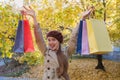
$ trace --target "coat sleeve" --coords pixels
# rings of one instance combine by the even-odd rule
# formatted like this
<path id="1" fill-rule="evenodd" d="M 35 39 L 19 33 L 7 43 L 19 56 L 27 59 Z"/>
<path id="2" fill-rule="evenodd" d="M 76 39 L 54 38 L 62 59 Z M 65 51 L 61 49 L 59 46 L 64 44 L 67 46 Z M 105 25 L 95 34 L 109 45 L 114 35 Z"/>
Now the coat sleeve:
<path id="1" fill-rule="evenodd" d="M 40 28 L 39 24 L 35 25 L 34 26 L 34 30 L 35 40 L 39 49 L 44 56 L 45 54 L 46 49 L 47 50 L 45 42 L 43 38 L 42 32 Z"/>
<path id="2" fill-rule="evenodd" d="M 79 25 L 81 23 L 78 23 L 76 27 L 72 30 L 72 33 L 68 42 L 67 50 L 68 56 L 72 55 L 72 53 L 74 53 L 76 48 L 77 40 L 78 31 Z"/>

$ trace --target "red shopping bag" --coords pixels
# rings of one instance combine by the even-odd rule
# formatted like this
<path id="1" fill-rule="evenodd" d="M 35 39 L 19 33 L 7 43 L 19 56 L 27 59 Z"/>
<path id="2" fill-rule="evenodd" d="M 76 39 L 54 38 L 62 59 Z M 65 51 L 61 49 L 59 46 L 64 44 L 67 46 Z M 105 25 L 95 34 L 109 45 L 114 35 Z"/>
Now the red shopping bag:
<path id="1" fill-rule="evenodd" d="M 30 29 L 29 21 L 27 20 L 23 20 L 24 22 L 24 52 L 33 52 L 34 50 L 33 42 L 32 37 L 32 35 Z"/>

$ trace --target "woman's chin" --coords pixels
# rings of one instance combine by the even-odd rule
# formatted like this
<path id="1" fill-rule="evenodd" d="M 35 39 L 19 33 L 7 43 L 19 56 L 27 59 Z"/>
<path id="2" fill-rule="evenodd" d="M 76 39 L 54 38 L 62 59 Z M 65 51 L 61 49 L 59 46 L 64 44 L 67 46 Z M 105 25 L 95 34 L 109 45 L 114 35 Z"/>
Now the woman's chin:
<path id="1" fill-rule="evenodd" d="M 50 47 L 51 50 L 54 50 L 54 48 Z"/>
<path id="2" fill-rule="evenodd" d="M 56 51 L 58 49 L 52 48 L 50 48 L 51 50 Z"/>

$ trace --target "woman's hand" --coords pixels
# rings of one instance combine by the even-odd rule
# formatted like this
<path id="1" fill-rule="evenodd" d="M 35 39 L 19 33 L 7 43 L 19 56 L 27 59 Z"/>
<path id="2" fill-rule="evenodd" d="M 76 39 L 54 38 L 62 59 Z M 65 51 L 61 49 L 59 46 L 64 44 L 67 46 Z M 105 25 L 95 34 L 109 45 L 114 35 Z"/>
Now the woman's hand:
<path id="1" fill-rule="evenodd" d="M 31 7 L 32 6 L 27 7 L 23 6 L 24 8 L 24 10 L 21 10 L 21 14 L 24 16 L 28 15 L 32 17 L 34 22 L 34 25 L 38 25 L 35 12 Z"/>
<path id="2" fill-rule="evenodd" d="M 28 15 L 34 18 L 36 17 L 35 12 L 31 7 L 32 6 L 27 7 L 23 6 L 24 8 L 24 10 L 21 10 L 21 14 L 24 15 Z"/>
<path id="3" fill-rule="evenodd" d="M 94 10 L 95 9 L 94 6 L 90 6 L 92 7 L 88 8 L 88 10 L 84 12 L 82 18 L 83 20 L 90 16 L 90 15 Z"/>
<path id="4" fill-rule="evenodd" d="M 56 70 L 58 77 L 60 77 L 62 73 L 60 72 L 60 68 L 57 68 Z"/>

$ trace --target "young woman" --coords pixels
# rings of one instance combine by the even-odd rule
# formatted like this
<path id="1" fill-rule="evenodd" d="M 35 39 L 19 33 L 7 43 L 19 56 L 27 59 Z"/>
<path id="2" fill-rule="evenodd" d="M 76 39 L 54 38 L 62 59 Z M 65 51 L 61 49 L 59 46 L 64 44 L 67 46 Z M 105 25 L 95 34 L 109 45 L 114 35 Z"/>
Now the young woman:
<path id="1" fill-rule="evenodd" d="M 42 80 L 70 80 L 69 76 L 67 70 L 68 72 L 68 59 L 71 54 L 72 54 L 75 49 L 76 43 L 79 24 L 78 25 L 72 32 L 72 34 L 70 40 L 68 42 L 68 46 L 63 49 L 61 46 L 61 45 L 63 41 L 63 37 L 61 33 L 57 31 L 52 31 L 48 32 L 46 38 L 47 36 L 48 46 L 49 47 L 47 47 L 43 38 L 42 32 L 39 24 L 37 21 L 36 17 L 35 12 L 31 7 L 27 8 L 28 7 L 23 7 L 26 9 L 21 11 L 22 15 L 29 15 L 33 18 L 34 24 L 34 32 L 36 40 L 36 42 L 40 51 L 41 51 L 44 56 L 45 61 L 44 64 L 44 72 Z M 83 17 L 84 20 L 88 15 L 89 14 L 85 14 Z M 90 12 L 92 11 L 92 7 L 89 11 Z"/>
<path id="2" fill-rule="evenodd" d="M 42 32 L 39 24 L 37 21 L 36 17 L 35 12 L 31 7 L 27 8 L 28 7 L 23 7 L 26 9 L 21 11 L 22 15 L 29 15 L 33 18 L 34 24 L 34 32 L 36 40 L 36 42 L 38 46 L 39 49 L 44 56 L 44 72 L 42 80 L 70 80 L 69 76 L 67 70 L 68 72 L 68 59 L 69 57 L 73 52 L 75 48 L 76 44 L 77 31 L 79 26 L 77 26 L 75 30 L 74 30 L 68 43 L 68 46 L 65 48 L 61 48 L 61 45 L 63 41 L 63 37 L 61 33 L 57 31 L 52 31 L 48 32 L 46 36 L 47 38 L 48 43 L 48 47 L 47 47 L 43 38 Z"/>

